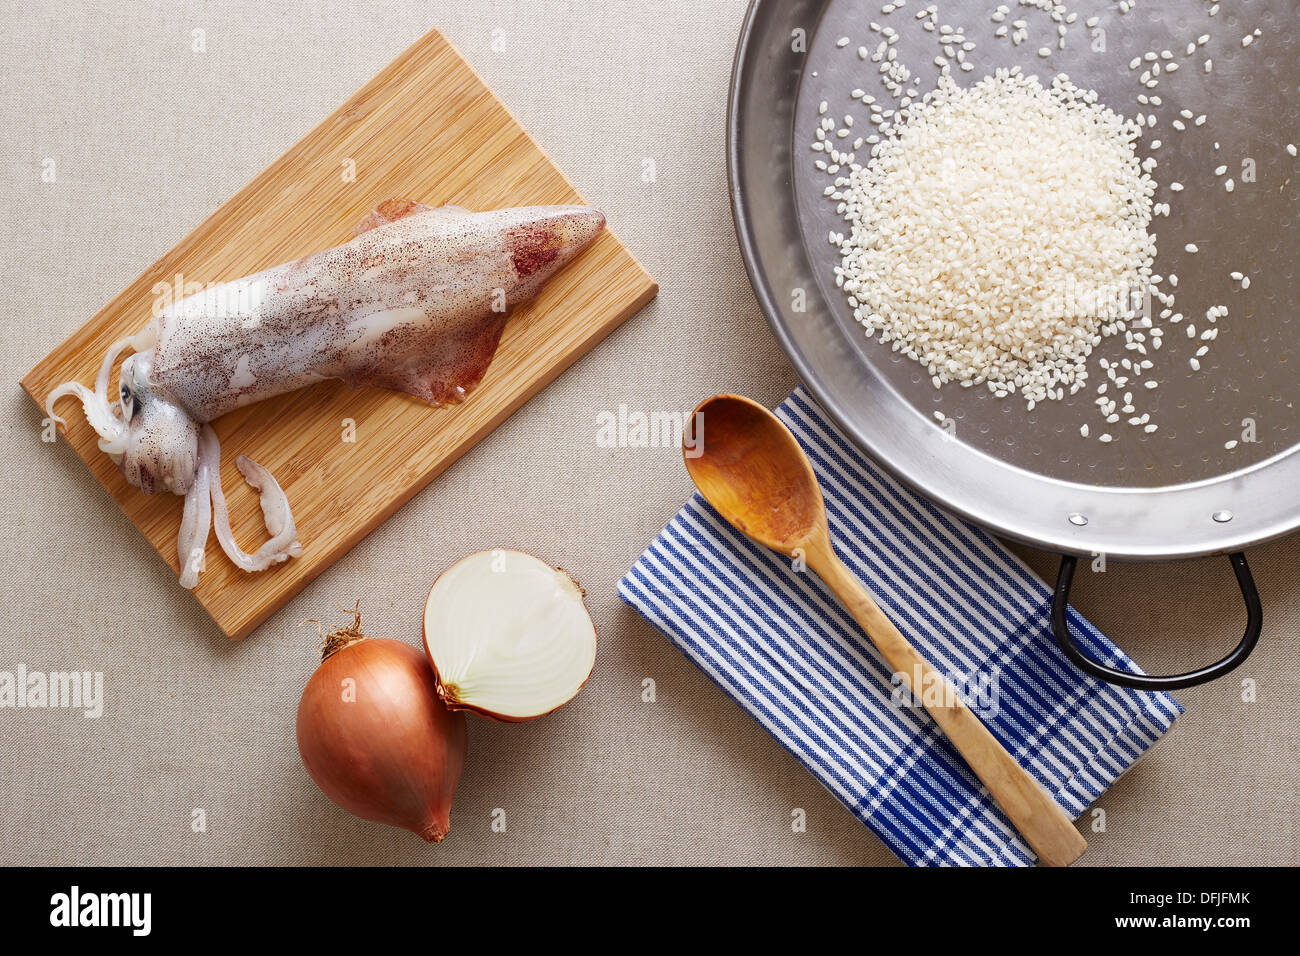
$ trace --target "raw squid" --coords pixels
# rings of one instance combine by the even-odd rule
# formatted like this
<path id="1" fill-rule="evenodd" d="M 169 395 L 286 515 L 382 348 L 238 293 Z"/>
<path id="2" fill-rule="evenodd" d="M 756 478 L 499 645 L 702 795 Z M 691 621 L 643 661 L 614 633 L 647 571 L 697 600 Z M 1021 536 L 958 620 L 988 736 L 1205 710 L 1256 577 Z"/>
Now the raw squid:
<path id="1" fill-rule="evenodd" d="M 329 378 L 339 378 L 356 388 L 375 386 L 402 391 L 437 407 L 462 401 L 481 379 L 497 349 L 509 308 L 534 296 L 543 284 L 601 232 L 604 214 L 582 206 L 527 207 L 475 213 L 453 206 L 434 208 L 406 200 L 388 200 L 365 217 L 348 243 L 209 289 L 171 304 L 137 333 L 110 346 L 92 389 L 74 381 L 57 386 L 46 399 L 49 418 L 64 423 L 53 411 L 59 397 L 76 396 L 99 437 L 98 447 L 114 459 L 128 482 L 149 494 L 166 490 L 185 497 L 178 541 L 181 585 L 193 588 L 203 567 L 206 542 L 213 523 L 223 552 L 243 571 L 260 571 L 303 553 L 287 497 L 269 470 L 243 455 L 235 461 L 240 472 L 258 492 L 269 539 L 250 555 L 233 538 L 220 477 L 220 446 L 210 423 L 228 411 Z M 108 390 L 116 358 L 129 348 L 134 352 L 122 365 L 117 396 L 110 401 Z"/>

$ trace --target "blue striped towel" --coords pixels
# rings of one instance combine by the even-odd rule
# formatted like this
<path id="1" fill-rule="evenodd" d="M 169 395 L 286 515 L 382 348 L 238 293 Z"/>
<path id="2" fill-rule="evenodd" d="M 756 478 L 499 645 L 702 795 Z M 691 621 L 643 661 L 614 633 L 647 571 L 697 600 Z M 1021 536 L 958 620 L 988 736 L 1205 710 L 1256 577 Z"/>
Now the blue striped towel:
<path id="1" fill-rule="evenodd" d="M 717 515 L 697 493 L 619 583 L 619 593 L 797 758 L 898 856 L 910 865 L 1031 865 L 1036 858 L 923 709 L 899 706 L 891 698 L 891 671 L 828 589 L 811 573 L 795 571 L 789 559 L 750 542 Z M 1075 670 L 1056 647 L 1050 628 L 1051 589 L 988 534 L 941 511 L 881 472 L 852 447 L 801 388 L 776 410 L 810 456 L 823 490 L 836 549 L 892 619 L 931 663 L 990 707 L 981 714 L 993 733 L 1075 818 L 1171 727 L 1183 707 L 1167 694 L 1135 691 L 1100 682 Z M 1085 650 L 1108 664 L 1140 672 L 1136 665 L 1073 609 L 1070 624 Z"/>

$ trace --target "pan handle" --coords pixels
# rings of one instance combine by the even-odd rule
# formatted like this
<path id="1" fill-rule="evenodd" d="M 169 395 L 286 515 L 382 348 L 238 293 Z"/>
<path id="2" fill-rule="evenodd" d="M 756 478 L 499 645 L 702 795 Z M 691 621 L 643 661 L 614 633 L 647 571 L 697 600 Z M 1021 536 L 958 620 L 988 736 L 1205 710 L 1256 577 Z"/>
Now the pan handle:
<path id="1" fill-rule="evenodd" d="M 1262 611 L 1260 599 L 1244 553 L 1239 552 L 1228 555 L 1247 608 L 1247 623 L 1244 635 L 1237 647 L 1216 663 L 1182 674 L 1161 676 L 1139 675 L 1104 666 L 1082 652 L 1074 642 L 1068 627 L 1067 606 L 1077 558 L 1071 555 L 1063 555 L 1053 598 L 1051 619 L 1053 632 L 1064 654 L 1078 668 L 1103 681 L 1140 690 L 1172 690 L 1206 683 L 1225 675 L 1244 661 L 1255 647 L 1262 629 Z"/>

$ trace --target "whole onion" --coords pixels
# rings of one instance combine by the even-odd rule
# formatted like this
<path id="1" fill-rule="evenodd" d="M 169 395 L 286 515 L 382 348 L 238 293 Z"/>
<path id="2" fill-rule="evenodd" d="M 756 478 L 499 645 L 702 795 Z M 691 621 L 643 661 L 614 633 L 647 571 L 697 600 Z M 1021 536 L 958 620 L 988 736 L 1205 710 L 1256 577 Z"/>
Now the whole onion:
<path id="1" fill-rule="evenodd" d="M 439 698 L 434 675 L 424 653 L 400 641 L 370 638 L 360 632 L 361 614 L 356 610 L 353 625 L 323 637 L 322 660 L 303 692 L 297 714 L 297 739 L 301 758 L 312 779 L 335 804 L 364 819 L 408 829 L 431 842 L 440 842 L 449 831 L 451 803 L 462 771 L 466 748 L 465 715 L 451 712 Z"/>

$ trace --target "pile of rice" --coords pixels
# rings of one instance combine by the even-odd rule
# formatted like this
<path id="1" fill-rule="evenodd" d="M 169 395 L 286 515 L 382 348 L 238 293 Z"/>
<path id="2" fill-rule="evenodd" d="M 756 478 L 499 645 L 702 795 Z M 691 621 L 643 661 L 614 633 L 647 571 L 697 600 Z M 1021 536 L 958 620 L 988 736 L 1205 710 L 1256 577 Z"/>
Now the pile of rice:
<path id="1" fill-rule="evenodd" d="M 924 99 L 899 111 L 865 165 L 854 164 L 832 194 L 852 230 L 831 236 L 843 255 L 835 275 L 859 321 L 883 341 L 926 366 L 936 387 L 953 380 L 967 386 L 985 384 L 1000 398 L 1017 391 L 1031 404 L 1078 391 L 1087 382 L 1086 358 L 1103 336 L 1122 330 L 1139 316 L 1151 282 L 1156 240 L 1150 232 L 1155 186 L 1134 152 L 1141 131 L 1059 74 L 1048 87 L 1016 70 L 1000 70 L 970 88 L 961 88 L 946 74 Z"/>

